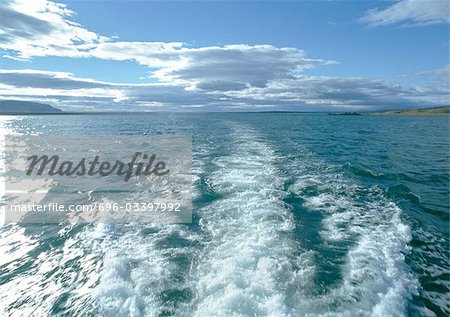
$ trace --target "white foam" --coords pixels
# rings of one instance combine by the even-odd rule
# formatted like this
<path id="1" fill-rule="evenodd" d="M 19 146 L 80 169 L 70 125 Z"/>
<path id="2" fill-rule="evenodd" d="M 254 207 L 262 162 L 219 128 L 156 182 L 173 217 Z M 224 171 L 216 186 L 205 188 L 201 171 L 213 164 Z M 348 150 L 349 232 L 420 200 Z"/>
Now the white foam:
<path id="1" fill-rule="evenodd" d="M 175 236 L 195 243 L 200 238 L 198 234 L 190 230 L 186 226 L 173 224 L 133 225 L 112 225 L 98 224 L 91 237 L 100 242 L 97 248 L 103 250 L 103 265 L 99 279 L 99 283 L 93 293 L 100 310 L 100 315 L 123 316 L 156 316 L 168 311 L 174 311 L 176 308 L 162 298 L 162 293 L 174 290 L 190 289 L 188 285 L 182 280 L 174 279 L 174 274 L 188 275 L 188 273 L 174 263 L 173 258 L 179 255 L 189 257 L 195 252 L 192 247 L 175 245 L 163 248 L 160 243 L 166 239 Z M 195 149 L 193 163 L 193 183 L 198 184 L 200 176 L 203 172 L 204 163 L 200 158 L 208 154 L 206 148 Z M 199 197 L 201 193 L 194 185 L 193 198 Z M 151 234 L 142 234 L 143 230 L 150 230 Z M 182 303 L 177 303 L 185 309 L 189 309 Z"/>
<path id="2" fill-rule="evenodd" d="M 209 236 L 208 243 L 200 256 L 198 265 L 194 268 L 193 277 L 197 293 L 193 306 L 193 316 L 284 316 L 292 314 L 290 300 L 296 289 L 307 284 L 314 268 L 311 263 L 311 255 L 301 250 L 291 235 L 291 231 L 294 227 L 291 211 L 283 202 L 283 179 L 273 163 L 276 158 L 275 153 L 265 144 L 259 140 L 256 131 L 234 127 L 235 132 L 230 155 L 214 160 L 219 169 L 211 175 L 210 183 L 214 190 L 225 197 L 200 210 L 201 222 L 204 232 Z"/>
<path id="3" fill-rule="evenodd" d="M 361 315 L 366 316 L 404 316 L 407 301 L 412 295 L 417 293 L 418 283 L 405 264 L 405 254 L 410 251 L 408 244 L 411 239 L 410 229 L 401 219 L 401 209 L 386 198 L 379 187 L 365 188 L 357 185 L 338 172 L 331 166 L 315 160 L 302 172 L 308 171 L 290 189 L 304 199 L 304 207 L 323 213 L 324 218 L 322 222 L 323 228 L 321 232 L 322 239 L 331 243 L 345 241 L 352 245 L 348 251 L 342 271 L 342 282 L 323 297 L 309 297 L 303 306 L 304 312 L 328 315 L 332 306 L 335 314 L 347 316 Z M 315 194 L 306 191 L 313 186 Z"/>
<path id="4" fill-rule="evenodd" d="M 116 225 L 116 233 L 108 231 L 102 246 L 105 251 L 103 259 L 103 267 L 100 278 L 100 282 L 93 293 L 102 315 L 125 316 L 152 316 L 161 314 L 166 309 L 172 309 L 172 307 L 166 307 L 160 296 L 164 292 L 173 288 L 180 287 L 180 282 L 174 281 L 172 274 L 177 271 L 177 267 L 169 259 L 177 254 L 191 252 L 188 248 L 180 251 L 175 244 L 170 250 L 162 248 L 158 243 L 170 236 L 175 234 L 185 239 L 195 239 L 195 237 L 178 225 L 161 225 L 139 226 L 135 225 L 121 226 Z M 143 235 L 141 231 L 150 228 L 153 233 L 149 236 Z"/>

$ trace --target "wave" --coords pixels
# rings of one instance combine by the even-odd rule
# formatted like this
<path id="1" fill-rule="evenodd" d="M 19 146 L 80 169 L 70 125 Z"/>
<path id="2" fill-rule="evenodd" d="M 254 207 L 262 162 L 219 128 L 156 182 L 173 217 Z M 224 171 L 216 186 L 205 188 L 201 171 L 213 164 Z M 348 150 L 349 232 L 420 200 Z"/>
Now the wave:
<path id="1" fill-rule="evenodd" d="M 33 234 L 19 226 L 11 225 L 0 228 L 0 239 L 6 243 L 0 245 L 9 260 L 0 264 L 1 270 L 11 270 L 14 274 L 0 274 L 2 278 L 12 277 L 0 286 L 0 298 L 6 308 L 20 315 L 32 311 L 38 315 L 64 314 L 69 315 L 134 316 L 174 315 L 179 316 L 403 316 L 408 300 L 417 293 L 418 282 L 405 263 L 405 256 L 410 251 L 411 231 L 402 218 L 402 211 L 383 190 L 376 186 L 361 186 L 339 167 L 323 162 L 310 152 L 299 150 L 295 143 L 290 156 L 278 154 L 279 147 L 273 145 L 256 130 L 246 126 L 230 123 L 231 136 L 224 142 L 217 141 L 219 133 L 194 150 L 194 222 L 191 226 L 175 224 L 141 225 L 95 225 L 55 226 Z M 321 215 L 318 235 L 320 246 L 307 247 L 297 235 L 302 234 L 301 227 L 310 226 L 308 222 L 298 223 L 296 212 L 307 212 Z M 336 283 L 321 283 L 318 277 L 322 273 L 323 261 L 339 271 Z M 393 188 L 390 193 L 408 195 L 406 188 Z M 291 195 L 296 197 L 302 209 L 288 203 Z M 363 171 L 362 175 L 377 179 L 385 176 L 375 174 Z M 327 257 L 327 252 L 337 251 L 336 258 Z M 5 300 L 20 298 L 20 303 Z"/>
<path id="2" fill-rule="evenodd" d="M 100 315 L 113 316 L 151 316 L 172 313 L 181 305 L 192 298 L 192 293 L 185 283 L 185 277 L 190 265 L 190 255 L 194 253 L 189 244 L 195 243 L 196 236 L 188 231 L 185 226 L 173 224 L 160 224 L 158 225 L 109 225 L 101 229 L 104 235 L 102 243 L 102 249 L 106 250 L 103 259 L 103 266 L 98 284 L 93 293 Z"/>
<path id="3" fill-rule="evenodd" d="M 300 306 L 302 311 L 309 312 L 313 315 L 376 316 L 404 316 L 408 300 L 417 292 L 419 285 L 416 278 L 410 271 L 405 262 L 405 255 L 410 252 L 409 243 L 411 239 L 410 227 L 401 220 L 402 210 L 393 202 L 388 199 L 382 189 L 376 186 L 370 187 L 359 186 L 354 180 L 349 179 L 334 166 L 320 161 L 316 158 L 308 157 L 307 161 L 302 161 L 298 179 L 289 190 L 303 199 L 303 207 L 310 211 L 321 213 L 323 217 L 320 235 L 323 241 L 327 243 L 330 250 L 342 248 L 342 242 L 349 246 L 344 259 L 335 260 L 335 267 L 341 260 L 341 280 L 336 287 L 330 289 L 324 296 L 310 297 Z"/>
<path id="4" fill-rule="evenodd" d="M 297 289 L 306 286 L 314 270 L 311 260 L 311 253 L 303 251 L 291 235 L 294 225 L 290 208 L 282 201 L 285 194 L 283 190 L 284 179 L 272 163 L 276 160 L 275 152 L 262 141 L 258 140 L 257 132 L 249 128 L 238 126 L 232 126 L 233 134 L 229 155 L 220 157 L 213 161 L 219 168 L 210 175 L 209 186 L 222 197 L 199 211 L 201 228 L 207 237 L 207 242 L 193 270 L 192 282 L 195 286 L 196 292 L 192 307 L 192 316 L 221 316 L 225 315 L 242 316 L 256 315 L 279 316 L 292 314 L 292 300 Z"/>

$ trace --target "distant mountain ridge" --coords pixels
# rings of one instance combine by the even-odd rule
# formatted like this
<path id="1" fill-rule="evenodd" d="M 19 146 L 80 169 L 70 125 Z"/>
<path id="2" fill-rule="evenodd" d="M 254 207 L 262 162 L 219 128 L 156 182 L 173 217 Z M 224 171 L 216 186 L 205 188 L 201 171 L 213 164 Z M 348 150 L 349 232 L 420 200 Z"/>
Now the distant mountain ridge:
<path id="1" fill-rule="evenodd" d="M 40 103 L 27 101 L 13 100 L 0 100 L 0 114 L 27 114 L 34 113 L 32 114 L 45 113 L 61 113 L 62 110 L 53 107 L 47 104 Z"/>

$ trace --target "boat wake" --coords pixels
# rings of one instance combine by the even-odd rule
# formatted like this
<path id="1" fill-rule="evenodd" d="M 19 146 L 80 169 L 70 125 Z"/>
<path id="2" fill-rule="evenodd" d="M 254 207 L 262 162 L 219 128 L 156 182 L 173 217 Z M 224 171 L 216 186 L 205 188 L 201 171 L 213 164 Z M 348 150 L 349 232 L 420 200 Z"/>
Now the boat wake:
<path id="1" fill-rule="evenodd" d="M 273 150 L 260 140 L 257 133 L 251 129 L 233 126 L 233 138 L 229 150 L 229 155 L 216 158 L 213 163 L 219 168 L 210 175 L 209 186 L 222 197 L 199 211 L 200 222 L 203 232 L 207 237 L 207 242 L 193 270 L 192 279 L 197 293 L 192 306 L 194 316 L 280 316 L 293 314 L 291 302 L 298 288 L 306 287 L 314 270 L 309 252 L 302 250 L 292 235 L 294 224 L 290 207 L 283 202 L 284 195 L 283 186 L 285 181 L 273 164 L 277 158 Z"/>

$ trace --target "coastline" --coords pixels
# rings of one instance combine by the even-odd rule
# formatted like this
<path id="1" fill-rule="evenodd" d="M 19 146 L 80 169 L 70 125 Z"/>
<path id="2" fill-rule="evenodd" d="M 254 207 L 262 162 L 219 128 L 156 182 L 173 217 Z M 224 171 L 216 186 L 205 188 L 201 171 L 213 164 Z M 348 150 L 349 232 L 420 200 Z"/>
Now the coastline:
<path id="1" fill-rule="evenodd" d="M 376 115 L 450 115 L 450 106 L 447 106 L 443 107 L 428 108 L 420 109 L 414 109 L 396 110 L 380 111 L 372 112 L 368 112 L 365 114 Z"/>

